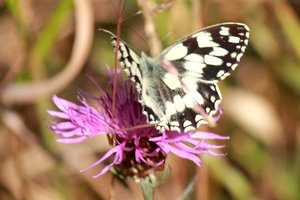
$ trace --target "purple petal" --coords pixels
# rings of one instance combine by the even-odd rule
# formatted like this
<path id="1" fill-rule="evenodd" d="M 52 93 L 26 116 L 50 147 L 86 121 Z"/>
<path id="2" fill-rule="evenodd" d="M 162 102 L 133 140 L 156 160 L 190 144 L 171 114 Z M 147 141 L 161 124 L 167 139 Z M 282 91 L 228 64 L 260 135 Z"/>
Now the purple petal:
<path id="1" fill-rule="evenodd" d="M 75 143 L 79 143 L 87 139 L 89 137 L 83 136 L 82 137 L 72 138 L 60 138 L 55 140 L 60 143 L 70 144 Z"/>
<path id="2" fill-rule="evenodd" d="M 65 113 L 58 111 L 47 110 L 47 111 L 51 116 L 64 119 L 69 119 L 69 115 L 68 115 Z"/>
<path id="3" fill-rule="evenodd" d="M 196 156 L 192 154 L 182 150 L 174 147 L 170 145 L 169 144 L 168 149 L 169 151 L 180 157 L 191 160 L 192 161 L 196 164 L 200 166 L 201 160 Z"/>
<path id="4" fill-rule="evenodd" d="M 215 139 L 226 140 L 231 138 L 228 136 L 223 136 L 208 132 L 192 132 L 194 133 L 190 133 L 190 138 L 199 139 Z"/>
<path id="5" fill-rule="evenodd" d="M 91 177 L 96 178 L 97 178 L 101 176 L 111 169 L 114 165 L 114 163 L 112 163 L 108 165 L 100 171 L 101 172 L 97 174 Z"/>
<path id="6" fill-rule="evenodd" d="M 94 167 L 102 162 L 112 155 L 112 154 L 122 151 L 121 147 L 119 146 L 121 145 L 119 145 L 115 147 L 110 150 L 101 158 L 97 161 L 85 168 L 81 170 L 80 171 L 80 172 L 84 172 Z"/>
<path id="7" fill-rule="evenodd" d="M 79 105 L 73 103 L 64 99 L 57 97 L 59 96 L 53 95 L 52 100 L 54 103 L 61 111 L 66 112 L 67 112 L 69 108 L 74 107 L 75 107 L 75 108 L 79 106 Z"/>

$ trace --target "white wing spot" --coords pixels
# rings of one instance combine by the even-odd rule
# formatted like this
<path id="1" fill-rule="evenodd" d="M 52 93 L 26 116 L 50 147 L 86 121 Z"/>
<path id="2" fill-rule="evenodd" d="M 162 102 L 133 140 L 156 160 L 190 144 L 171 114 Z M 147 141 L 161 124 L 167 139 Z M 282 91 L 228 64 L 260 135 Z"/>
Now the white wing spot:
<path id="1" fill-rule="evenodd" d="M 190 71 L 202 74 L 203 73 L 202 69 L 206 66 L 204 63 L 200 63 L 192 61 L 185 61 L 183 65 L 186 70 L 189 71 Z"/>
<path id="2" fill-rule="evenodd" d="M 209 65 L 213 65 L 218 66 L 216 65 L 221 65 L 223 64 L 223 60 L 217 57 L 208 55 L 205 55 L 204 58 L 204 62 Z"/>
<path id="3" fill-rule="evenodd" d="M 168 60 L 176 60 L 182 58 L 187 55 L 188 51 L 187 47 L 186 47 L 181 43 L 178 44 L 170 49 L 166 54 L 164 57 Z"/>
<path id="4" fill-rule="evenodd" d="M 138 92 L 141 92 L 142 89 L 140 84 L 136 84 L 136 88 Z"/>
<path id="5" fill-rule="evenodd" d="M 183 124 L 183 127 L 187 127 L 192 125 L 191 121 L 187 120 L 185 120 Z"/>
<path id="6" fill-rule="evenodd" d="M 182 99 L 186 107 L 191 108 L 195 107 L 194 106 L 194 100 L 192 99 L 193 98 L 188 95 L 185 95 Z"/>
<path id="7" fill-rule="evenodd" d="M 196 90 L 198 89 L 197 82 L 198 79 L 196 79 L 192 77 L 183 77 L 182 80 L 183 85 L 190 91 Z"/>
<path id="8" fill-rule="evenodd" d="M 166 73 L 162 79 L 165 84 L 172 90 L 179 88 L 181 88 L 181 83 L 178 77 L 178 76 L 168 73 Z"/>
<path id="9" fill-rule="evenodd" d="M 219 78 L 223 76 L 224 76 L 225 72 L 224 70 L 220 70 L 217 74 L 217 78 L 218 76 Z"/>
<path id="10" fill-rule="evenodd" d="M 142 111 L 144 115 L 145 115 L 149 114 L 144 110 Z"/>
<path id="11" fill-rule="evenodd" d="M 195 118 L 196 123 L 197 122 L 203 119 L 203 117 L 201 115 L 197 114 Z M 198 127 L 198 124 L 197 125 Z"/>
<path id="12" fill-rule="evenodd" d="M 195 127 L 191 126 L 186 127 L 184 128 L 184 132 L 195 131 L 196 130 Z"/>
<path id="13" fill-rule="evenodd" d="M 136 63 L 134 61 L 132 64 L 131 62 L 131 66 L 130 69 L 132 73 L 133 74 L 137 76 L 139 80 L 142 80 L 142 77 L 141 72 Z"/>
<path id="14" fill-rule="evenodd" d="M 175 95 L 173 99 L 175 106 L 175 107 L 178 112 L 180 112 L 184 111 L 185 107 L 185 105 L 183 101 L 180 96 L 181 95 Z"/>
<path id="15" fill-rule="evenodd" d="M 231 58 L 235 58 L 237 56 L 237 52 L 232 52 L 231 54 Z"/>
<path id="16" fill-rule="evenodd" d="M 225 49 L 221 47 L 213 47 L 213 49 L 209 54 L 209 55 L 216 56 L 224 56 L 229 53 L 228 52 L 226 49 Z"/>
<path id="17" fill-rule="evenodd" d="M 236 58 L 238 60 L 236 61 L 240 61 L 240 57 L 241 58 L 243 54 L 241 53 L 239 54 L 238 54 Z"/>
<path id="18" fill-rule="evenodd" d="M 211 110 L 209 107 L 206 107 L 206 111 L 208 114 Z"/>
<path id="19" fill-rule="evenodd" d="M 230 73 L 226 72 L 228 73 L 224 73 L 222 77 L 220 77 L 222 80 L 226 78 L 226 77 L 230 75 Z"/>
<path id="20" fill-rule="evenodd" d="M 196 90 L 189 92 L 188 94 L 192 96 L 197 103 L 201 105 L 202 104 L 204 104 L 204 99 L 202 95 Z"/>
<path id="21" fill-rule="evenodd" d="M 197 127 L 198 127 L 203 124 L 206 124 L 207 122 L 203 120 L 199 120 L 198 122 L 197 120 Z"/>
<path id="22" fill-rule="evenodd" d="M 168 102 L 165 102 L 166 109 L 165 113 L 166 111 L 166 116 L 169 118 L 176 113 L 176 109 L 174 104 L 172 102 L 166 101 Z"/>
<path id="23" fill-rule="evenodd" d="M 125 58 L 124 63 L 125 61 L 125 66 L 129 68 L 131 65 L 131 64 L 127 58 Z"/>
<path id="24" fill-rule="evenodd" d="M 170 125 L 174 127 L 179 127 L 179 122 L 177 121 L 172 121 L 171 120 Z"/>
<path id="25" fill-rule="evenodd" d="M 143 105 L 144 105 L 144 101 L 139 98 L 138 97 L 138 102 L 142 104 Z M 143 114 L 146 115 L 148 113 L 145 111 L 143 111 Z"/>
<path id="26" fill-rule="evenodd" d="M 127 51 L 122 49 L 122 57 L 127 58 L 129 56 Z"/>
<path id="27" fill-rule="evenodd" d="M 197 33 L 193 35 L 192 36 L 192 37 L 196 37 L 198 44 L 199 48 L 210 47 L 215 47 L 220 46 L 219 44 L 213 41 L 212 42 L 212 37 L 210 33 L 202 31 Z"/>
<path id="28" fill-rule="evenodd" d="M 203 57 L 201 55 L 193 53 L 192 53 L 188 55 L 183 59 L 190 61 L 198 62 L 199 63 L 203 63 Z"/>
<path id="29" fill-rule="evenodd" d="M 216 91 L 215 87 L 214 86 L 210 86 L 210 87 L 212 91 Z"/>
<path id="30" fill-rule="evenodd" d="M 245 52 L 246 46 L 243 46 L 241 49 L 242 52 Z"/>
<path id="31" fill-rule="evenodd" d="M 122 53 L 119 49 L 117 52 L 118 52 L 118 59 L 122 58 Z"/>
<path id="32" fill-rule="evenodd" d="M 223 36 L 229 36 L 230 35 L 229 30 L 231 30 L 227 27 L 222 26 L 220 31 L 219 34 Z"/>
<path id="33" fill-rule="evenodd" d="M 231 66 L 232 70 L 235 70 L 238 65 L 239 64 L 234 64 Z"/>
<path id="34" fill-rule="evenodd" d="M 152 113 L 151 115 L 150 113 L 150 117 L 149 115 L 151 121 L 154 121 L 155 119 Z"/>
<path id="35" fill-rule="evenodd" d="M 174 131 L 181 132 L 180 128 L 175 126 L 171 126 L 171 130 Z"/>
<path id="36" fill-rule="evenodd" d="M 121 44 L 120 42 L 119 47 L 123 52 L 126 52 L 126 48 L 124 44 L 122 42 Z"/>
<path id="37" fill-rule="evenodd" d="M 228 67 L 231 67 L 232 63 L 228 63 L 230 62 L 226 63 L 227 68 Z"/>
<path id="38" fill-rule="evenodd" d="M 135 62 L 138 64 L 140 64 L 140 58 L 139 58 L 137 54 L 136 56 L 136 53 L 134 51 L 130 50 L 129 53 L 131 57 L 134 61 Z"/>
<path id="39" fill-rule="evenodd" d="M 214 102 L 216 101 L 216 97 L 215 96 L 211 96 L 210 99 L 213 103 Z"/>
<path id="40" fill-rule="evenodd" d="M 228 42 L 233 43 L 239 43 L 240 42 L 240 38 L 235 36 L 229 36 L 229 38 Z"/>
<path id="41" fill-rule="evenodd" d="M 184 71 L 183 77 L 191 77 L 198 78 L 202 78 L 202 74 L 196 72 L 190 71 L 186 71 L 185 73 Z"/>

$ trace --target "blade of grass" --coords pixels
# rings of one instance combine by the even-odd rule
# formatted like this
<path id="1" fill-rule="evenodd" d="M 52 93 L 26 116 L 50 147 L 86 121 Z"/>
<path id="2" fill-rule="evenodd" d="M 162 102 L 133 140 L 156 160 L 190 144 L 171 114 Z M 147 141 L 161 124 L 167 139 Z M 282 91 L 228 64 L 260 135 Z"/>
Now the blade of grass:
<path id="1" fill-rule="evenodd" d="M 20 1 L 18 0 L 5 0 L 5 4 L 10 12 L 13 16 L 15 20 L 21 34 L 21 35 L 26 42 L 27 40 L 28 35 L 28 31 L 25 24 L 24 22 L 23 24 L 23 20 L 21 16 L 21 8 Z"/>
<path id="2" fill-rule="evenodd" d="M 279 1 L 275 3 L 271 5 L 273 5 L 273 9 L 276 17 L 281 26 L 282 30 L 289 42 L 292 47 L 293 47 L 298 58 L 300 61 L 300 36 L 299 38 L 300 32 L 300 24 L 299 19 L 293 10 L 289 5 L 287 2 Z"/>
<path id="3" fill-rule="evenodd" d="M 215 157 L 217 158 L 204 156 L 202 158 L 208 167 L 210 172 L 216 179 L 222 183 L 222 184 L 228 191 L 233 197 L 233 199 L 241 200 L 250 199 L 255 199 L 251 184 L 243 174 L 236 169 L 223 159 L 219 158 L 221 157 Z"/>
<path id="4" fill-rule="evenodd" d="M 42 60 L 46 55 L 49 50 L 53 45 L 56 38 L 61 28 L 65 23 L 67 19 L 69 19 L 70 14 L 73 9 L 73 0 L 62 0 L 64 1 L 60 1 L 60 3 L 57 7 L 55 11 L 53 13 L 48 23 L 45 27 L 40 34 L 33 47 L 33 51 L 36 56 Z"/>

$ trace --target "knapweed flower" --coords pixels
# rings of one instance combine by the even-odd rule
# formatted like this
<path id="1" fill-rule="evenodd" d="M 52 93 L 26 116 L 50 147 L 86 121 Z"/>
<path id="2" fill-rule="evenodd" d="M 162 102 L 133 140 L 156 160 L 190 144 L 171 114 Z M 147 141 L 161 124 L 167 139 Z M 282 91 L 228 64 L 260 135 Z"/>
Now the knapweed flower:
<path id="1" fill-rule="evenodd" d="M 99 160 L 82 170 L 82 172 L 86 171 L 98 165 L 111 156 L 113 160 L 93 178 L 101 176 L 112 168 L 124 175 L 138 179 L 147 177 L 152 171 L 164 169 L 166 158 L 170 152 L 180 157 L 193 161 L 195 164 L 200 165 L 201 161 L 198 155 L 207 154 L 218 156 L 222 155 L 211 150 L 224 147 L 223 146 L 210 144 L 206 141 L 213 139 L 229 139 L 227 137 L 207 132 L 194 132 L 182 133 L 170 131 L 159 132 L 155 127 L 148 124 L 145 116 L 142 111 L 142 107 L 138 101 L 132 81 L 122 79 L 117 89 L 116 96 L 116 102 L 113 115 L 112 101 L 113 97 L 111 93 L 103 90 L 99 86 L 99 96 L 93 96 L 80 91 L 78 96 L 81 104 L 76 104 L 53 95 L 53 101 L 59 111 L 48 110 L 49 114 L 60 120 L 50 125 L 50 129 L 60 137 L 56 140 L 61 143 L 77 143 L 98 135 L 107 135 L 111 140 L 112 148 L 105 153 Z M 112 75 L 109 70 L 109 75 L 112 81 Z"/>

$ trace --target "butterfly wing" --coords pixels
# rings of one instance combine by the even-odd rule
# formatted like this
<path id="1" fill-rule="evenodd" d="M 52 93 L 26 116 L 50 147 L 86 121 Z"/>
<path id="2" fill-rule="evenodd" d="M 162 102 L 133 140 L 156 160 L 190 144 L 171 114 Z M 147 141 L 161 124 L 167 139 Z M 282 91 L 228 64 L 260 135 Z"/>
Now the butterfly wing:
<path id="1" fill-rule="evenodd" d="M 160 55 L 161 58 L 170 62 L 178 71 L 181 77 L 194 77 L 204 82 L 217 82 L 218 80 L 226 78 L 237 66 L 247 46 L 249 37 L 249 29 L 247 25 L 239 23 L 224 23 L 205 28 L 205 29 L 198 31 L 166 48 Z"/>
<path id="2" fill-rule="evenodd" d="M 164 70 L 162 74 L 161 78 L 164 83 L 170 90 L 171 97 L 165 97 L 170 100 L 164 114 L 167 118 L 167 127 L 171 130 L 179 130 L 182 132 L 186 132 L 190 130 L 197 129 L 200 125 L 208 122 L 219 110 L 218 106 L 222 98 L 217 83 L 218 81 L 227 77 L 237 66 L 240 59 L 244 52 L 248 42 L 249 33 L 249 29 L 246 25 L 238 23 L 223 23 L 206 28 L 200 31 L 196 32 L 185 38 L 176 42 L 165 50 L 156 58 L 161 61 L 161 65 Z M 179 93 L 178 90 L 184 91 Z"/>
<path id="3" fill-rule="evenodd" d="M 115 50 L 117 49 L 118 53 L 118 59 L 120 64 L 122 68 L 132 81 L 136 83 L 136 86 L 139 91 L 142 89 L 142 76 L 140 70 L 140 57 L 133 48 L 130 48 L 124 41 L 120 40 L 117 41 L 117 39 L 115 35 L 109 32 L 112 36 L 111 38 L 111 42 Z"/>
<path id="4" fill-rule="evenodd" d="M 147 86 L 143 86 L 143 75 L 142 75 L 140 63 L 141 63 L 141 58 L 132 47 L 125 42 L 120 39 L 119 38 L 118 42 L 116 36 L 112 33 L 106 30 L 103 30 L 111 35 L 111 42 L 115 50 L 117 49 L 118 53 L 118 59 L 120 64 L 122 68 L 128 76 L 135 84 L 137 89 L 138 95 L 138 100 L 141 104 L 143 107 L 143 111 L 144 113 L 147 117 L 149 123 L 153 123 L 157 124 L 161 121 L 159 117 L 152 106 L 149 106 L 149 101 L 153 101 L 153 99 L 148 99 L 148 101 L 145 101 L 142 96 L 142 92 L 143 90 L 147 90 Z"/>

